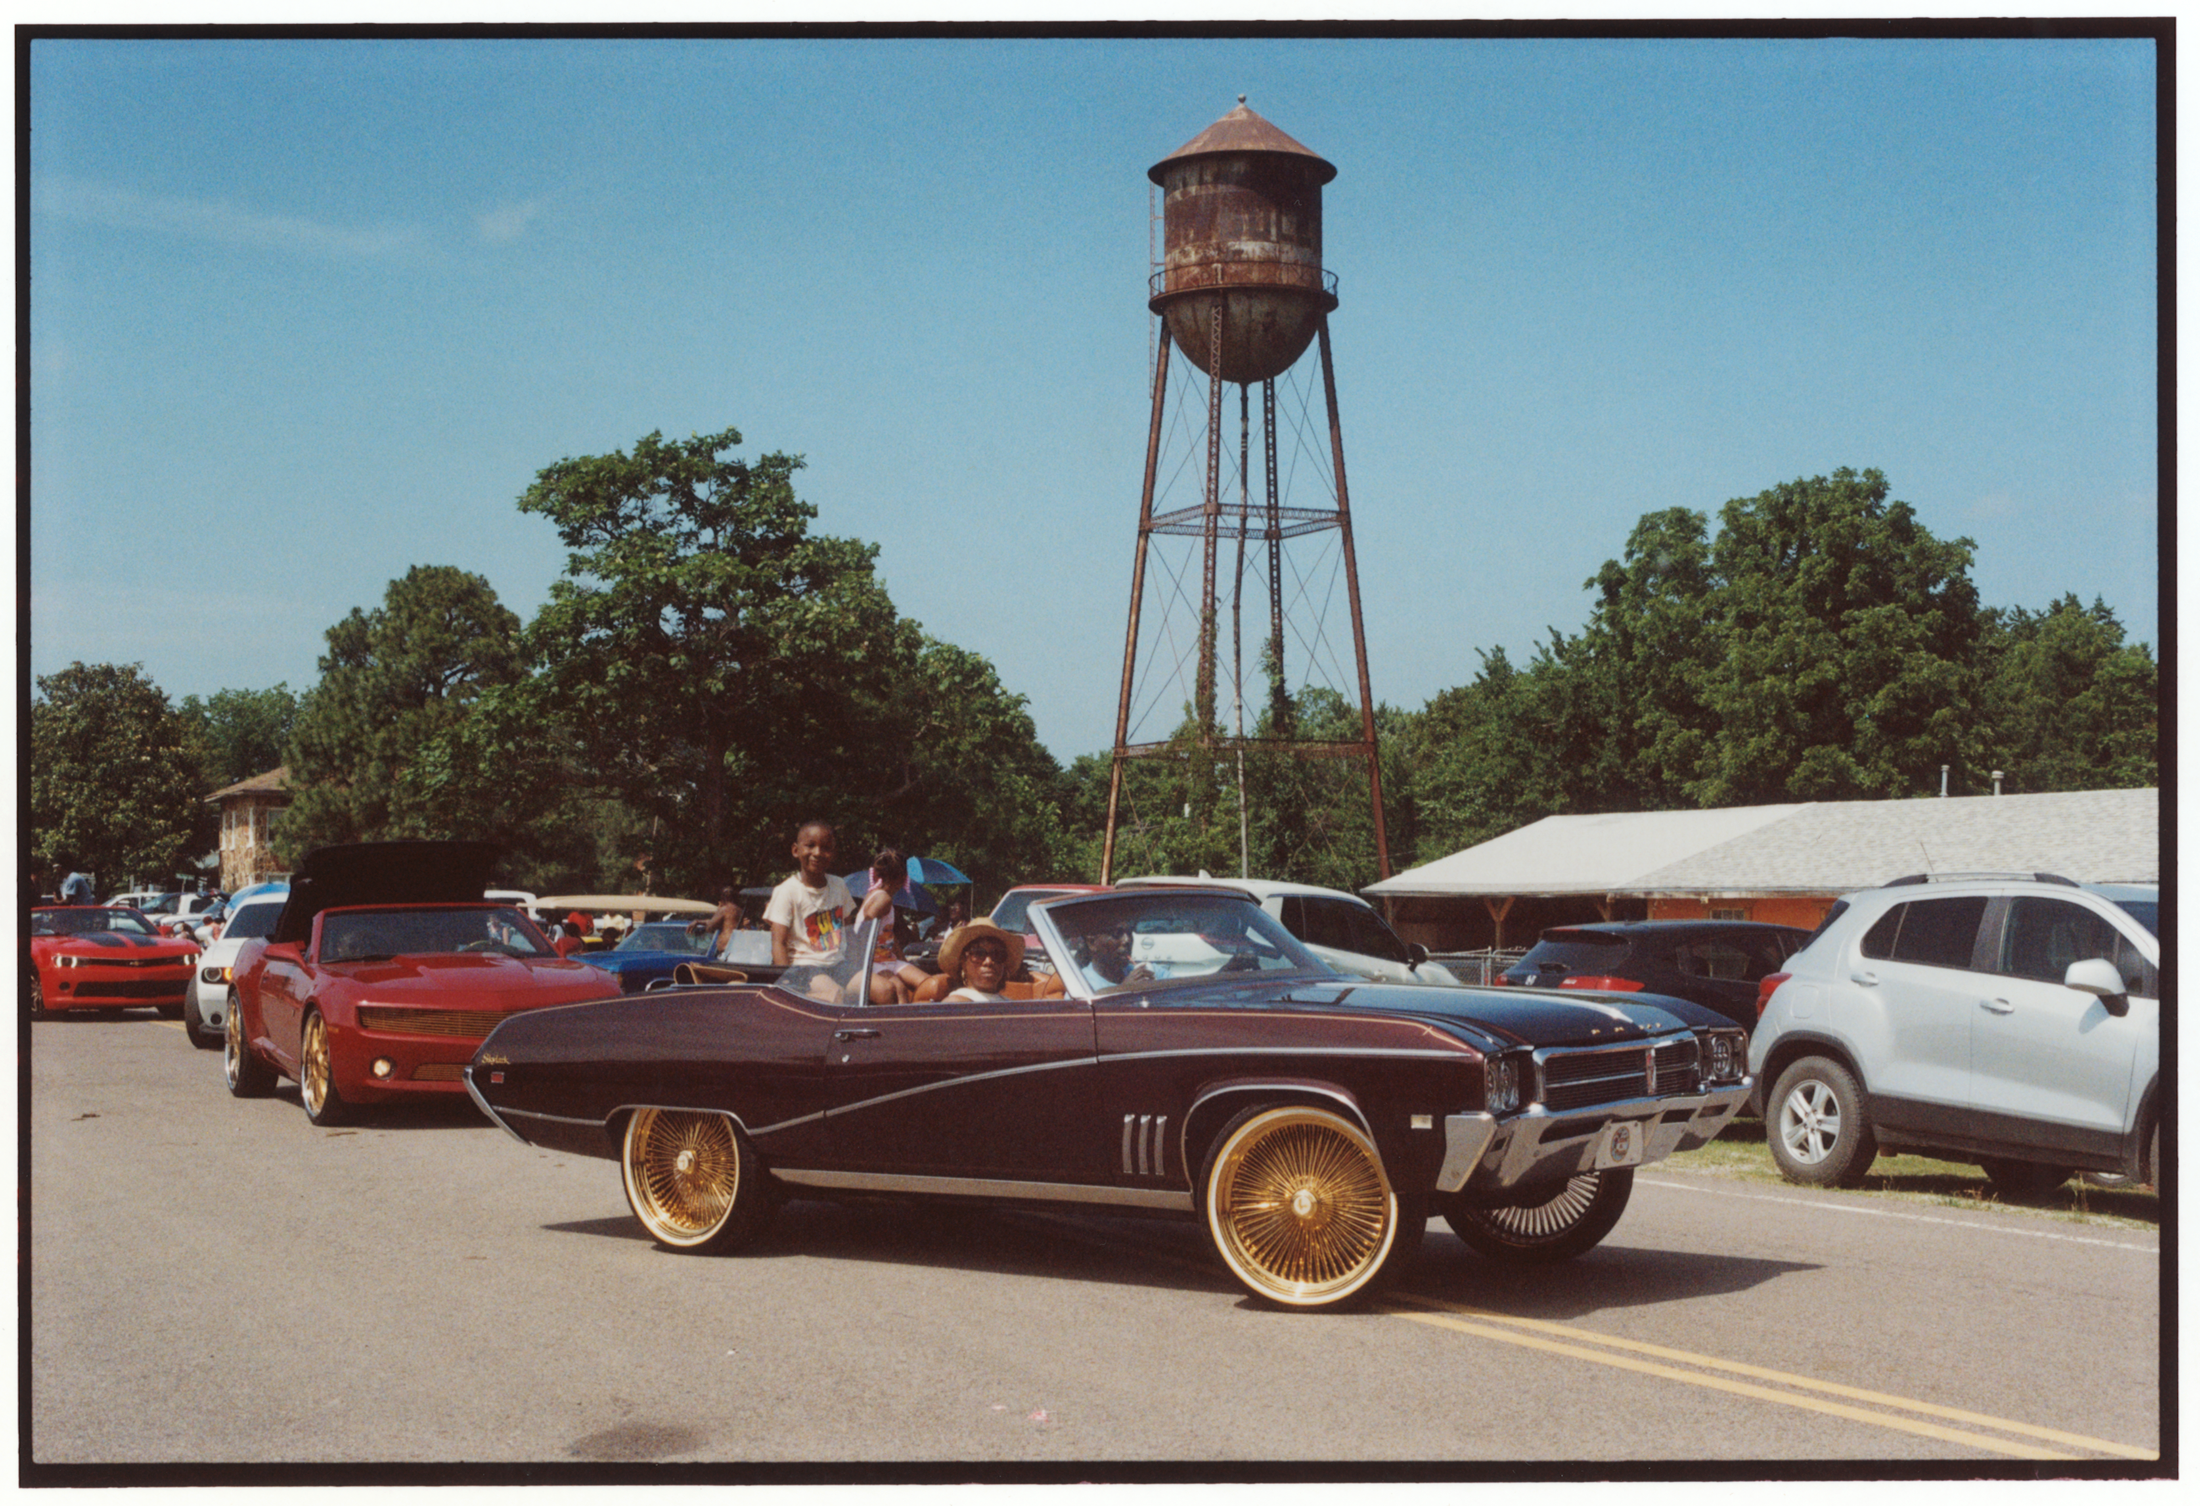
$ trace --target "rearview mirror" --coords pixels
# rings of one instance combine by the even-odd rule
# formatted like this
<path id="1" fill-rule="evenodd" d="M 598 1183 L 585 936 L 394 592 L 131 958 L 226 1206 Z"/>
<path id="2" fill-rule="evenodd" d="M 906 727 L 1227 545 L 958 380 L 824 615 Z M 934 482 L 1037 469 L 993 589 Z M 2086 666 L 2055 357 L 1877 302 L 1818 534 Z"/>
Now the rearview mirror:
<path id="1" fill-rule="evenodd" d="M 1415 942 L 1407 944 L 1408 962 L 1410 968 L 1416 969 L 1429 960 L 1429 953 L 1425 945 Z"/>

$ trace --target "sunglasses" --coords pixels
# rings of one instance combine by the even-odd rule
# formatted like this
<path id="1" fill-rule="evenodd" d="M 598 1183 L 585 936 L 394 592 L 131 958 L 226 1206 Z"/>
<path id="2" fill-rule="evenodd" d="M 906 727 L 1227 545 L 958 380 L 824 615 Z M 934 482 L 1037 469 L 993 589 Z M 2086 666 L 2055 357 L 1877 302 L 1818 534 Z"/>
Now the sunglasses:
<path id="1" fill-rule="evenodd" d="M 965 958 L 1006 962 L 1008 949 L 996 943 L 981 943 L 970 946 L 964 954 Z"/>

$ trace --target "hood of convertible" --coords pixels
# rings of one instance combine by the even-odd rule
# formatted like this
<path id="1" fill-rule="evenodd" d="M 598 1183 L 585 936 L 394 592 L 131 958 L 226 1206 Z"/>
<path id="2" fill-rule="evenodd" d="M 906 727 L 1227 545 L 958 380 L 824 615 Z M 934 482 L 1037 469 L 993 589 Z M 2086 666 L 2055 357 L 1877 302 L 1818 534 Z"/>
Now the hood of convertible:
<path id="1" fill-rule="evenodd" d="M 596 967 L 577 961 L 546 958 L 521 958 L 492 954 L 422 954 L 368 962 L 333 964 L 323 970 L 332 977 L 345 979 L 370 1000 L 442 1008 L 463 1007 L 507 1010 L 603 998 L 617 993 L 617 983 Z"/>
<path id="2" fill-rule="evenodd" d="M 1512 987 L 1431 987 L 1388 984 L 1301 987 L 1294 995 L 1305 1002 L 1329 1002 L 1349 1008 L 1410 1015 L 1466 1028 L 1503 1046 L 1589 1046 L 1625 1043 L 1692 1027 L 1700 1010 L 1659 995 L 1622 995 Z"/>

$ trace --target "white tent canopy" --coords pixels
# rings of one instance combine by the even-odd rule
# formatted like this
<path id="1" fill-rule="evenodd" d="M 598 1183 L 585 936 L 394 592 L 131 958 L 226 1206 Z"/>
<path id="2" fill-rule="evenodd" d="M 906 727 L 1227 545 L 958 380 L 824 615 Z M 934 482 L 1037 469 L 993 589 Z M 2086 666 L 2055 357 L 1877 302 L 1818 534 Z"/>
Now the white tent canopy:
<path id="1" fill-rule="evenodd" d="M 1700 896 L 1847 893 L 1912 873 L 2053 872 L 2080 882 L 2159 883 L 2161 864 L 2158 789 L 1962 798 L 1824 802 L 1709 810 L 1552 817 L 1364 888 L 1370 897 L 1552 895 Z"/>

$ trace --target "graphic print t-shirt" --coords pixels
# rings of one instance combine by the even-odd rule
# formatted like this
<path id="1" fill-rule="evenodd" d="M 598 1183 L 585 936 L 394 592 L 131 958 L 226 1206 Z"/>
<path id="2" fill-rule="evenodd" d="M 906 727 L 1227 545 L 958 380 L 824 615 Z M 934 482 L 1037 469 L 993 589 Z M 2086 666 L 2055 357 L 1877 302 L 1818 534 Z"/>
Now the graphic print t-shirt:
<path id="1" fill-rule="evenodd" d="M 845 930 L 854 912 L 853 899 L 843 879 L 829 874 L 823 887 L 812 889 L 795 874 L 776 887 L 765 912 L 766 922 L 789 928 L 791 962 L 797 965 L 828 966 L 838 961 Z"/>

